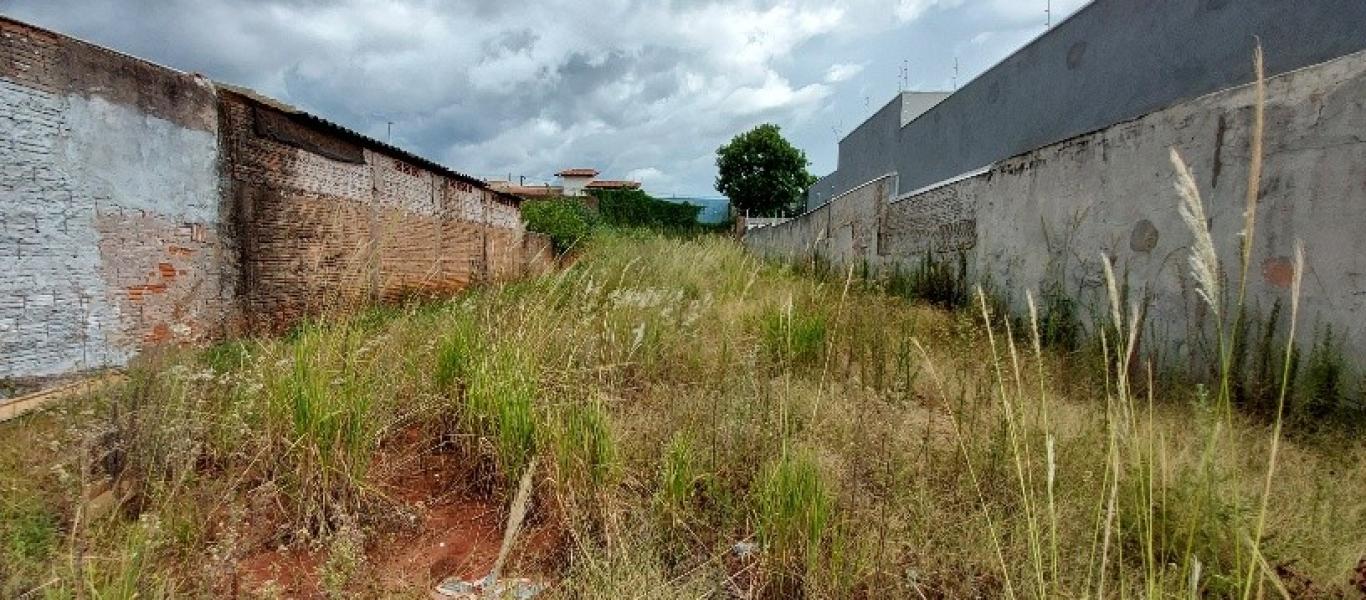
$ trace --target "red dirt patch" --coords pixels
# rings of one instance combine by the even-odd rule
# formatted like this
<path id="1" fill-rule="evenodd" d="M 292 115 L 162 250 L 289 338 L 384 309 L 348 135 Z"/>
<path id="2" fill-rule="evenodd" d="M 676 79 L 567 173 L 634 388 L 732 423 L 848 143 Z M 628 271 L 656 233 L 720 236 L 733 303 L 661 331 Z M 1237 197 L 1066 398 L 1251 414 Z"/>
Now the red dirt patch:
<path id="1" fill-rule="evenodd" d="M 367 535 L 366 562 L 360 577 L 369 582 L 361 594 L 391 595 L 401 592 L 428 591 L 449 575 L 471 580 L 487 575 L 496 560 L 502 542 L 504 512 L 499 501 L 475 497 L 465 479 L 470 471 L 459 454 L 432 449 L 429 437 L 415 429 L 402 432 L 380 452 L 375 463 L 377 472 L 390 473 L 380 491 L 398 506 L 396 513 L 410 515 L 406 522 L 383 526 Z M 301 548 L 264 548 L 238 562 L 241 592 L 257 592 L 272 588 L 288 598 L 322 598 L 320 566 L 327 562 L 327 550 L 311 551 Z M 537 574 L 536 567 L 559 548 L 561 539 L 553 526 L 525 525 L 504 573 Z"/>

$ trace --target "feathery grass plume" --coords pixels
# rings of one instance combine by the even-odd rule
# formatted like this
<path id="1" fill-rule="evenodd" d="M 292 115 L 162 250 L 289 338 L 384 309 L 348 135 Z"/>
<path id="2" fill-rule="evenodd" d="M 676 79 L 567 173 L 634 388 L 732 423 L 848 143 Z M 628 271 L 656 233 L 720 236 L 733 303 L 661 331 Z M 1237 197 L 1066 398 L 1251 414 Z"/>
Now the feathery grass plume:
<path id="1" fill-rule="evenodd" d="M 1123 320 L 1121 315 L 1120 300 L 1117 285 L 1110 258 L 1103 251 L 1101 255 L 1104 278 L 1106 284 L 1111 317 L 1117 333 L 1121 336 L 1123 335 Z"/>
<path id="2" fill-rule="evenodd" d="M 1258 551 L 1265 531 L 1265 523 L 1278 455 L 1283 422 L 1285 401 L 1289 385 L 1292 358 L 1304 266 L 1304 250 L 1302 241 L 1297 239 L 1294 251 L 1294 269 L 1291 288 L 1291 314 L 1287 338 L 1279 397 L 1268 456 L 1266 472 L 1254 536 L 1251 542 L 1254 551 Z M 1244 586 L 1243 596 L 1244 600 L 1251 598 L 1254 578 L 1260 593 L 1261 578 L 1256 575 L 1256 563 L 1250 567 Z"/>
<path id="3" fill-rule="evenodd" d="M 1055 451 L 1055 438 L 1050 419 L 1049 400 L 1045 384 L 1044 362 L 1037 307 L 1031 291 L 1026 290 L 1026 298 L 1030 319 L 1031 335 L 1037 369 L 1039 426 L 1042 430 L 1045 438 L 1047 514 L 1049 522 L 1049 546 L 1050 572 L 1053 580 L 1051 585 L 1056 586 L 1059 580 L 1058 525 L 1057 505 L 1055 495 L 1056 458 Z"/>
<path id="4" fill-rule="evenodd" d="M 996 367 L 996 380 L 1014 467 L 1026 522 L 1031 558 L 1030 565 L 1034 572 L 1037 592 L 1041 597 L 1047 595 L 1047 588 L 1041 540 L 1034 500 L 1030 491 L 1034 488 L 1030 460 L 1031 453 L 1027 435 L 1021 433 L 1023 412 L 1018 409 L 1023 399 L 1023 381 L 1016 346 L 1008 319 L 1003 322 L 1006 335 L 1005 343 L 1010 355 L 1016 401 L 1011 401 L 1011 392 L 1001 372 L 988 302 L 982 287 L 977 285 L 976 293 L 992 353 L 993 363 Z"/>
<path id="5" fill-rule="evenodd" d="M 1181 200 L 1177 210 L 1194 238 L 1189 264 L 1198 286 L 1197 292 L 1211 309 L 1217 321 L 1221 313 L 1220 288 L 1218 277 L 1218 259 L 1208 227 L 1202 200 L 1192 173 L 1176 149 L 1172 148 L 1170 152 L 1170 159 L 1176 171 L 1177 176 L 1175 186 Z"/>
<path id="6" fill-rule="evenodd" d="M 1265 83 L 1263 54 L 1259 39 L 1254 49 L 1254 86 L 1255 100 L 1253 106 L 1253 123 L 1251 129 L 1249 171 L 1246 191 L 1244 217 L 1244 227 L 1240 233 L 1241 241 L 1241 263 L 1242 273 L 1240 281 L 1239 298 L 1240 307 L 1245 294 L 1255 230 L 1257 204 L 1259 197 L 1263 158 L 1263 145 L 1265 102 Z"/>

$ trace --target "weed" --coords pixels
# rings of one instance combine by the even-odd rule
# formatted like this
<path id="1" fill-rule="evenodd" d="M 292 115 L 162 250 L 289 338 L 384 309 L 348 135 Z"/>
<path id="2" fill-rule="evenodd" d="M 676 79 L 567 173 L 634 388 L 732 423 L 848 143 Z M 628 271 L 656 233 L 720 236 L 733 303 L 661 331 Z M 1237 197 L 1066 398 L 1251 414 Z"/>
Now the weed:
<path id="1" fill-rule="evenodd" d="M 6 564 L 14 565 L 45 560 L 54 549 L 59 538 L 58 519 L 35 499 L 13 499 L 10 505 L 0 505 L 0 537 L 3 537 L 3 551 Z M 5 570 L 0 567 L 0 574 Z"/>
<path id="2" fill-rule="evenodd" d="M 786 577 L 780 577 L 780 587 L 795 585 L 801 581 L 806 569 L 813 566 L 820 555 L 825 540 L 826 528 L 833 513 L 833 500 L 816 461 L 807 451 L 792 451 L 779 457 L 763 469 L 754 485 L 754 508 L 761 540 Z"/>
<path id="3" fill-rule="evenodd" d="M 330 598 L 347 598 L 356 596 L 351 585 L 365 559 L 363 537 L 358 528 L 352 523 L 343 523 L 332 538 L 328 547 L 326 562 L 320 567 L 320 578 L 324 589 Z"/>
<path id="4" fill-rule="evenodd" d="M 1315 333 L 1314 340 L 1301 377 L 1299 394 L 1292 408 L 1291 419 L 1303 426 L 1316 426 L 1334 421 L 1349 422 L 1361 417 L 1362 413 L 1353 400 L 1349 372 L 1341 345 L 1341 340 L 1336 338 L 1331 327 L 1327 326 Z"/>
<path id="5" fill-rule="evenodd" d="M 967 263 L 967 255 L 961 252 L 956 255 L 956 261 L 952 262 L 939 260 L 930 252 L 926 252 L 913 269 L 908 272 L 903 270 L 899 265 L 895 266 L 884 284 L 889 293 L 924 302 L 946 309 L 955 309 L 967 306 L 969 301 Z"/>
<path id="6" fill-rule="evenodd" d="M 606 490 L 614 483 L 618 471 L 617 450 L 608 415 L 601 402 L 597 400 L 582 404 L 575 404 L 564 409 L 560 422 L 555 430 L 556 457 L 562 478 L 594 492 Z"/>
<path id="7" fill-rule="evenodd" d="M 796 310 L 790 303 L 785 308 L 767 315 L 762 324 L 763 345 L 769 355 L 781 364 L 791 366 L 809 364 L 820 358 L 825 347 L 827 329 L 825 318 L 819 314 Z"/>
<path id="8" fill-rule="evenodd" d="M 451 324 L 438 346 L 435 360 L 434 379 L 437 389 L 448 392 L 457 384 L 467 384 L 471 374 L 473 365 L 481 351 L 479 338 L 471 320 L 467 317 L 461 317 Z"/>
<path id="9" fill-rule="evenodd" d="M 536 450 L 536 418 L 534 404 L 538 389 L 535 371 L 529 355 L 510 347 L 500 346 L 492 349 L 471 375 L 462 413 L 466 429 L 492 442 L 498 471 L 503 482 L 516 481 Z"/>

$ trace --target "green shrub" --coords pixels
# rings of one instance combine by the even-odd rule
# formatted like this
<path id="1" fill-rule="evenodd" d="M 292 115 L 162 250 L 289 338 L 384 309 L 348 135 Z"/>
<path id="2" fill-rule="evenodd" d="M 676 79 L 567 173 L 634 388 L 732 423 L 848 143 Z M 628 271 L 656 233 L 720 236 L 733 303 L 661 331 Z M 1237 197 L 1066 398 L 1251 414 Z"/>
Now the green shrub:
<path id="1" fill-rule="evenodd" d="M 1365 411 L 1351 389 L 1351 376 L 1340 338 L 1329 328 L 1325 328 L 1322 333 L 1317 334 L 1300 378 L 1300 389 L 1294 402 L 1292 418 L 1302 424 L 1318 427 L 1328 424 L 1332 421 L 1349 424 L 1360 424 Z"/>
<path id="2" fill-rule="evenodd" d="M 702 206 L 658 200 L 639 190 L 596 191 L 594 195 L 598 200 L 598 212 L 605 224 L 622 227 L 642 227 L 674 232 L 692 231 L 700 229 L 697 218 L 702 210 Z"/>
<path id="3" fill-rule="evenodd" d="M 562 253 L 582 242 L 590 235 L 596 220 L 591 212 L 580 202 L 566 198 L 529 201 L 522 204 L 521 211 L 528 230 L 549 235 L 556 250 Z"/>

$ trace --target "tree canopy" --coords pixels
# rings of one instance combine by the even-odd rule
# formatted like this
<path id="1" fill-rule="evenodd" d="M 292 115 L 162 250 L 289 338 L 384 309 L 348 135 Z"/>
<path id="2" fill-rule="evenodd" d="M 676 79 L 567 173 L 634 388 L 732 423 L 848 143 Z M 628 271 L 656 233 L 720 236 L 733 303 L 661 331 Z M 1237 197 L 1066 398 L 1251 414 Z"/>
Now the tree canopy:
<path id="1" fill-rule="evenodd" d="M 807 171 L 809 163 L 804 152 L 794 147 L 781 135 L 779 126 L 772 124 L 762 124 L 737 136 L 717 150 L 718 173 L 715 188 L 727 197 L 736 210 L 754 215 L 776 215 L 789 212 L 800 206 L 808 189 L 817 179 Z"/>

